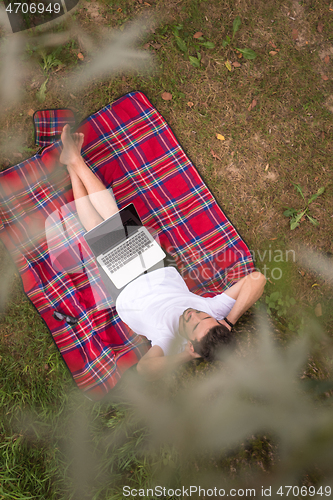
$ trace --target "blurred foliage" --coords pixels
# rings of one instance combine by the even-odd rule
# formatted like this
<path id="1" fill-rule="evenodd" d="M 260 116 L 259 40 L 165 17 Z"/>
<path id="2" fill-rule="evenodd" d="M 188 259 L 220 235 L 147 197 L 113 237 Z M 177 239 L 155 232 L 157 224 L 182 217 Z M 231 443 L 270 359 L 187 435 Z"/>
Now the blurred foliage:
<path id="1" fill-rule="evenodd" d="M 198 484 L 203 488 L 255 488 L 259 497 L 262 488 L 272 488 L 272 498 L 282 498 L 276 494 L 281 485 L 304 486 L 314 498 L 326 496 L 325 487 L 332 485 L 333 423 L 332 395 L 333 381 L 332 375 L 333 343 L 323 332 L 319 320 L 304 322 L 299 338 L 282 348 L 263 320 L 257 337 L 243 339 L 235 353 L 223 356 L 222 361 L 212 368 L 203 363 L 182 369 L 178 383 L 172 377 L 164 382 L 147 385 L 130 373 L 119 389 L 120 395 L 111 394 L 107 402 L 93 404 L 77 391 L 45 327 L 28 301 L 20 303 L 18 278 L 10 267 L 5 265 L 1 280 L 0 306 L 2 311 L 0 370 L 0 499 L 123 499 L 123 485 L 138 489 L 160 485 L 174 489 Z M 99 85 L 84 95 L 91 109 L 123 91 L 122 83 L 112 81 L 103 87 L 100 83 L 117 72 L 143 70 L 153 58 L 138 48 L 148 31 L 154 41 L 163 43 L 159 61 L 162 77 L 151 77 L 146 85 L 143 79 L 133 80 L 141 87 L 150 86 L 154 100 L 166 85 L 172 91 L 174 108 L 164 108 L 169 115 L 185 108 L 185 117 L 195 130 L 199 161 L 203 144 L 215 137 L 216 123 L 209 122 L 210 109 L 220 103 L 219 120 L 233 140 L 239 139 L 234 151 L 225 146 L 228 162 L 233 154 L 234 167 L 222 181 L 228 204 L 236 188 L 240 223 L 248 203 L 259 199 L 258 218 L 268 199 L 259 181 L 258 164 L 253 162 L 258 191 L 243 199 L 239 192 L 244 180 L 235 183 L 233 175 L 242 175 L 240 158 L 246 158 L 249 171 L 253 155 L 263 154 L 271 171 L 275 164 L 282 170 L 284 156 L 287 169 L 299 160 L 296 176 L 303 170 L 308 157 L 301 156 L 308 145 L 311 152 L 311 172 L 320 168 L 312 162 L 325 160 L 324 147 L 311 123 L 308 134 L 304 136 L 309 111 L 331 117 L 323 106 L 323 91 L 313 70 L 312 52 L 288 49 L 285 34 L 291 31 L 284 19 L 280 32 L 274 32 L 286 52 L 286 57 L 267 62 L 263 48 L 282 14 L 267 3 L 266 26 L 258 25 L 252 41 L 248 31 L 259 21 L 257 15 L 243 19 L 242 30 L 232 1 L 225 3 L 230 14 L 214 20 L 198 47 L 213 57 L 204 63 L 211 68 L 220 63 L 219 42 L 227 55 L 232 53 L 231 40 L 224 32 L 237 33 L 245 47 L 250 40 L 263 62 L 254 67 L 250 58 L 242 73 L 223 74 L 217 83 L 211 78 L 205 88 L 204 66 L 191 35 L 208 22 L 201 11 L 206 2 L 193 1 L 181 24 L 180 19 L 170 21 L 155 32 L 142 19 L 124 28 L 123 21 L 135 3 L 110 1 L 115 22 L 122 30 L 103 29 L 95 36 L 73 24 L 54 33 L 33 32 L 0 39 L 0 102 L 2 107 L 21 106 L 24 96 L 21 83 L 26 80 L 35 60 L 44 52 L 43 68 L 51 78 L 58 61 L 71 60 L 68 85 L 62 92 L 78 91 L 97 80 Z M 307 250 L 303 254 L 303 263 L 329 283 L 333 281 L 331 258 Z M 197 81 L 186 69 L 173 66 L 178 50 L 186 47 L 192 49 L 200 64 Z M 286 314 L 293 308 L 291 291 L 277 295 L 272 290 L 268 298 L 269 311 Z M 299 142 L 292 150 L 289 129 L 280 128 L 274 137 L 276 122 L 271 125 L 273 115 L 280 115 L 284 124 L 302 119 L 301 127 L 293 130 Z M 182 102 L 187 95 L 186 78 L 199 91 L 192 103 Z M 308 360 L 316 357 L 319 350 L 322 357 L 322 372 L 312 360 L 313 373 L 309 373 Z M 303 3 L 317 24 L 316 3 Z M 263 103 L 245 113 L 253 97 L 258 94 Z M 289 91 L 295 111 L 285 116 Z M 272 188 L 280 198 L 285 186 L 282 180 Z M 267 152 L 259 147 L 260 132 L 267 142 Z M 292 93 L 287 83 L 294 78 L 299 86 Z M 77 60 L 78 49 L 85 52 L 84 64 Z M 211 184 L 218 186 L 212 162 Z M 206 108 L 199 101 L 199 93 L 206 94 Z M 6 25 L 4 13 L 0 8 L 0 26 Z M 274 203 L 274 196 L 267 190 L 270 197 L 268 211 Z M 234 101 L 226 92 L 235 87 Z M 254 140 L 248 130 L 255 130 L 259 138 Z M 24 146 L 15 145 L 15 150 L 24 151 Z M 196 116 L 189 114 L 190 103 Z M 258 32 L 265 38 L 260 44 Z M 299 320 L 306 315 L 298 311 Z M 168 46 L 168 33 L 172 40 Z"/>

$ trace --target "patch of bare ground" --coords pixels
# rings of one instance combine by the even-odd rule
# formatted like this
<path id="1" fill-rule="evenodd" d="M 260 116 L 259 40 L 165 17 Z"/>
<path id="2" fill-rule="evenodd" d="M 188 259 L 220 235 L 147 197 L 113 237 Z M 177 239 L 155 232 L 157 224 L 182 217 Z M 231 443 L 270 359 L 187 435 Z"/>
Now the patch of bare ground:
<path id="1" fill-rule="evenodd" d="M 291 30 L 291 36 L 295 43 L 295 47 L 299 50 L 303 49 L 305 46 L 312 45 L 316 43 L 316 39 L 311 29 L 311 27 L 305 16 L 304 7 L 299 1 L 293 0 L 291 8 L 285 5 L 282 6 L 282 11 L 283 13 L 289 21 L 289 25 Z"/>
<path id="2" fill-rule="evenodd" d="M 333 113 L 333 94 L 329 96 L 326 100 L 324 104 L 325 106 L 329 111 Z"/>

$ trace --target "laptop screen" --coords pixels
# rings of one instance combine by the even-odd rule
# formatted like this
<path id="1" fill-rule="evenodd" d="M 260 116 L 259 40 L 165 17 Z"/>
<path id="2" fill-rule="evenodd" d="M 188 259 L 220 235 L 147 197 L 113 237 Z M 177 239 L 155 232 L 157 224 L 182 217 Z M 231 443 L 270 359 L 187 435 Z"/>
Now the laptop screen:
<path id="1" fill-rule="evenodd" d="M 85 234 L 85 238 L 90 247 L 95 255 L 97 256 L 120 243 L 135 233 L 142 224 L 133 204 L 131 204 L 126 207 Z"/>

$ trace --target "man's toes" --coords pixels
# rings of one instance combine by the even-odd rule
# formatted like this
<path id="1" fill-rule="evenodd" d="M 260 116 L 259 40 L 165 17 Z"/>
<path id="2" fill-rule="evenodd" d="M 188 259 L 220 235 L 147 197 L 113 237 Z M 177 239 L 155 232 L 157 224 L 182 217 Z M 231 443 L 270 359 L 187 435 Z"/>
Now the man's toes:
<path id="1" fill-rule="evenodd" d="M 63 143 L 70 142 L 71 140 L 70 128 L 69 124 L 66 124 L 63 128 L 61 135 L 61 139 Z"/>
<path id="2" fill-rule="evenodd" d="M 82 146 L 83 145 L 84 139 L 84 135 L 85 134 L 81 133 L 79 135 L 79 145 L 80 151 Z"/>

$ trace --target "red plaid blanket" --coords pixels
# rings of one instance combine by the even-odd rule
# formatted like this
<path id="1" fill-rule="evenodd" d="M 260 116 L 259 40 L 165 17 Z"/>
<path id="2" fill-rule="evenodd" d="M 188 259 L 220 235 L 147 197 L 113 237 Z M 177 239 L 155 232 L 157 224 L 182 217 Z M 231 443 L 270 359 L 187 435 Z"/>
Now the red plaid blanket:
<path id="1" fill-rule="evenodd" d="M 109 307 L 107 293 L 101 281 L 93 258 L 83 239 L 84 230 L 76 216 L 68 174 L 58 163 L 60 144 L 55 143 L 33 157 L 0 173 L 0 237 L 11 254 L 21 274 L 24 290 L 46 323 L 78 387 L 95 400 L 101 399 L 119 380 L 123 372 L 138 361 L 149 348 L 148 340 L 137 335 L 121 322 L 114 307 Z M 249 249 L 222 211 L 179 144 L 167 123 L 141 92 L 134 92 L 126 95 L 87 118 L 77 130 L 84 132 L 83 157 L 89 166 L 107 186 L 112 188 L 119 207 L 134 203 L 144 224 L 153 229 L 163 247 L 176 258 L 180 270 L 191 291 L 204 296 L 211 296 L 222 291 L 235 281 L 254 269 Z M 53 314 L 55 310 L 78 318 L 78 323 L 72 326 L 54 319 Z"/>

